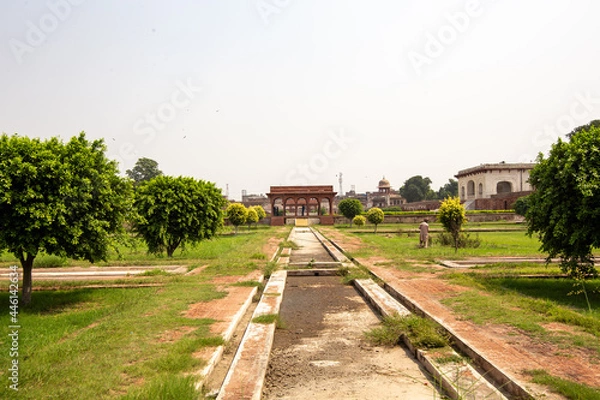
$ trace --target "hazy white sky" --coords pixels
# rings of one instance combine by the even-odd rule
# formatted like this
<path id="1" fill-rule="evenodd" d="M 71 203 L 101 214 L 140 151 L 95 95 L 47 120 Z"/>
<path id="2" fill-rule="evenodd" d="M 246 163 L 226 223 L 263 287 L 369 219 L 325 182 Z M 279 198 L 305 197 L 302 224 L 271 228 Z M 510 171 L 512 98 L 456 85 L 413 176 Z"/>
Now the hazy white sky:
<path id="1" fill-rule="evenodd" d="M 341 0 L 141 1 L 101 0 L 1 1 L 0 7 L 0 131 L 38 137 L 62 136 L 65 140 L 83 130 L 92 138 L 105 138 L 110 158 L 118 159 L 123 173 L 140 157 L 152 157 L 166 174 L 191 176 L 215 182 L 237 200 L 244 188 L 250 193 L 266 193 L 272 184 L 332 184 L 338 189 L 337 173 L 343 172 L 343 190 L 373 191 L 384 174 L 395 189 L 416 173 L 432 178 L 435 190 L 460 170 L 483 163 L 529 161 L 572 128 L 600 117 L 600 3 L 590 0 L 470 1 Z"/>

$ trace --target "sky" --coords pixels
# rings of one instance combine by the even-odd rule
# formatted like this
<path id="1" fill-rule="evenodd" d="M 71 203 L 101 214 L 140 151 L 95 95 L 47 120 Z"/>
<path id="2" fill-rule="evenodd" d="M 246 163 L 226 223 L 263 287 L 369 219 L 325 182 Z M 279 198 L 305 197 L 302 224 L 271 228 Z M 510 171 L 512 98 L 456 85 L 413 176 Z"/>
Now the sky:
<path id="1" fill-rule="evenodd" d="M 478 1 L 336 0 L 193 0 L 185 1 L 130 0 L 0 1 L 0 132 L 43 138 L 58 136 L 66 140 L 84 130 L 90 139 L 104 138 L 108 157 L 118 161 L 122 175 L 141 157 L 153 158 L 166 175 L 188 176 L 213 182 L 233 199 L 241 199 L 242 190 L 255 194 L 267 193 L 271 185 L 328 184 L 340 191 L 339 173 L 343 174 L 342 190 L 373 191 L 384 175 L 395 190 L 414 174 L 429 177 L 435 191 L 461 170 L 487 162 L 529 162 L 574 128 L 600 118 L 600 2 L 581 0 Z"/>

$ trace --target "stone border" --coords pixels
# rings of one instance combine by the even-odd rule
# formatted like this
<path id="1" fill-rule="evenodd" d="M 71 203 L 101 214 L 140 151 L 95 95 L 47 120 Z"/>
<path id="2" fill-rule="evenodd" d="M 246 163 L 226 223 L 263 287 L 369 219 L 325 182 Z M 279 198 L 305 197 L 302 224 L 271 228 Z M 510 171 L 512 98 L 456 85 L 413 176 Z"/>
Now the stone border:
<path id="1" fill-rule="evenodd" d="M 260 400 L 262 393 L 267 369 L 275 332 L 275 323 L 257 323 L 251 321 L 248 326 L 216 400 Z M 288 274 L 284 269 L 273 273 L 266 286 L 260 301 L 252 317 L 253 318 L 266 315 L 278 315 Z"/>
<path id="2" fill-rule="evenodd" d="M 374 273 L 369 268 L 369 271 L 374 278 L 384 283 L 383 286 L 384 290 L 412 312 L 430 319 L 438 323 L 449 334 L 460 351 L 473 360 L 476 365 L 485 371 L 486 376 L 489 376 L 503 388 L 503 390 L 521 399 L 534 399 L 534 396 L 527 391 L 524 386 L 514 378 L 504 372 L 492 362 L 477 352 L 475 348 L 451 329 L 445 325 L 443 321 L 428 313 L 419 306 L 417 302 L 403 295 Z M 343 251 L 342 247 L 330 239 L 328 239 L 338 250 Z M 352 259 L 353 263 L 360 264 L 357 259 Z"/>
<path id="3" fill-rule="evenodd" d="M 452 399 L 461 399 L 467 397 L 501 400 L 506 400 L 506 397 L 471 366 L 465 363 L 450 362 L 442 365 L 426 351 L 420 350 L 414 346 L 405 334 L 400 339 L 414 356 L 431 375 L 437 384 L 441 386 L 445 394 Z M 380 286 L 371 279 L 358 279 L 353 282 L 355 287 L 370 304 L 384 317 L 390 317 L 394 315 L 407 316 L 413 314 Z M 460 355 L 453 351 L 452 355 L 461 360 Z"/>
<path id="4" fill-rule="evenodd" d="M 318 231 L 312 228 L 310 228 L 311 231 L 334 260 L 340 263 L 346 263 L 349 261 L 342 250 L 337 246 L 333 245 L 335 244 L 326 238 Z"/>

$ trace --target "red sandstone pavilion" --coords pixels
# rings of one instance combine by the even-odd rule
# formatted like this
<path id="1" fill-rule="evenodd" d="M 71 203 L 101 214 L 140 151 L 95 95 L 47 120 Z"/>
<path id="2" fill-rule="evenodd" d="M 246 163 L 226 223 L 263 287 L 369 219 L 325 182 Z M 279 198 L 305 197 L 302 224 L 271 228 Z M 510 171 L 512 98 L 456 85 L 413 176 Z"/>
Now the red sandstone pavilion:
<path id="1" fill-rule="evenodd" d="M 285 225 L 288 220 L 304 219 L 311 220 L 318 220 L 318 223 L 325 225 L 334 225 L 333 209 L 334 199 L 337 193 L 333 191 L 333 185 L 322 185 L 320 186 L 271 186 L 270 191 L 267 195 L 271 208 L 271 225 L 276 226 Z"/>

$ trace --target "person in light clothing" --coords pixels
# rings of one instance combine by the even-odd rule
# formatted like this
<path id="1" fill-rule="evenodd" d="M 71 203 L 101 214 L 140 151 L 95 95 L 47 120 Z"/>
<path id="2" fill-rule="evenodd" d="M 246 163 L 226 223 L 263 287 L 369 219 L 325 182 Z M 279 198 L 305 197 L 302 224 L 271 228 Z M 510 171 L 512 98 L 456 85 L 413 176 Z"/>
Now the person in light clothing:
<path id="1" fill-rule="evenodd" d="M 423 248 L 427 248 L 428 246 L 429 226 L 426 219 L 425 219 L 421 222 L 419 226 L 420 234 L 420 247 Z"/>

